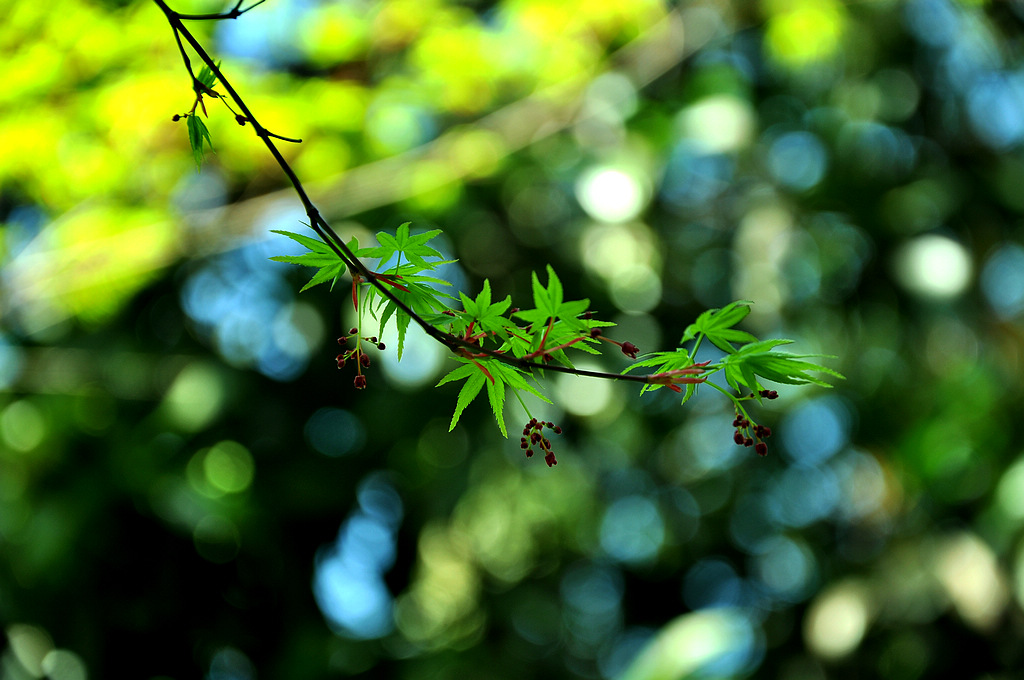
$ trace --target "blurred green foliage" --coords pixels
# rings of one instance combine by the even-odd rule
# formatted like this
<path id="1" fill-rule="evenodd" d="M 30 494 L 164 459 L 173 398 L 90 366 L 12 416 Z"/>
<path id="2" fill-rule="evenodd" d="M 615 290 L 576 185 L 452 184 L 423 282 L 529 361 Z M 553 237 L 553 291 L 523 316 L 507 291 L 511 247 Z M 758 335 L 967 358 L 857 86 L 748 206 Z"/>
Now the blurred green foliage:
<path id="1" fill-rule="evenodd" d="M 343 295 L 320 286 L 298 295 L 307 276 L 268 258 L 300 254 L 273 229 L 295 231 L 304 214 L 264 146 L 218 106 L 205 121 L 216 148 L 197 175 L 183 121 L 195 97 L 163 14 L 150 1 L 0 0 L 0 608 L 3 678 L 197 677 L 604 678 L 1016 678 L 1022 666 L 1024 459 L 1017 437 L 1024 302 L 1024 77 L 1021 3 L 949 0 L 699 2 L 519 0 L 270 0 L 236 20 L 193 27 L 268 130 L 305 141 L 281 147 L 338 231 L 371 246 L 373 233 L 410 221 L 415 232 L 443 229 L 444 277 L 471 292 L 487 277 L 496 299 L 529 297 L 531 272 L 552 264 L 572 299 L 586 297 L 644 352 L 666 349 L 705 308 L 751 299 L 747 331 L 796 339 L 795 352 L 837 354 L 847 380 L 829 392 L 784 386 L 759 412 L 776 433 L 767 460 L 732 444 L 731 412 L 700 394 L 681 410 L 675 394 L 562 376 L 553 381 L 554 404 L 529 407 L 564 426 L 556 469 L 526 464 L 517 445 L 496 435 L 485 404 L 470 405 L 454 433 L 447 432 L 457 388 L 430 388 L 454 363 L 411 330 L 400 364 L 391 348 L 373 357 L 374 381 L 359 393 L 334 368 L 335 338 L 352 326 Z M 217 12 L 233 2 L 173 2 L 180 12 Z"/>

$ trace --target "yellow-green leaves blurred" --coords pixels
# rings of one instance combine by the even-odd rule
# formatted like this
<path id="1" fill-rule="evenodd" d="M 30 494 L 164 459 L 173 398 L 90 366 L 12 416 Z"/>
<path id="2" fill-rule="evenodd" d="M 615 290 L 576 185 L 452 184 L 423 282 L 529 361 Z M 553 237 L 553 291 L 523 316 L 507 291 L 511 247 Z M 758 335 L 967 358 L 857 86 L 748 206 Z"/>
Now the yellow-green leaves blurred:
<path id="1" fill-rule="evenodd" d="M 162 269 L 177 258 L 178 252 L 173 227 L 159 209 L 95 202 L 82 205 L 51 223 L 7 268 L 12 302 L 22 307 L 24 326 L 31 331 L 70 315 L 88 322 L 105 321 Z"/>
<path id="2" fill-rule="evenodd" d="M 9 237 L 0 252 L 11 252 L 10 270 L 18 285 L 9 289 L 5 309 L 29 320 L 28 329 L 71 316 L 95 322 L 109 317 L 159 270 L 189 255 L 185 226 L 171 206 L 186 186 L 190 151 L 214 184 L 225 181 L 231 194 L 265 172 L 275 187 L 284 183 L 266 149 L 222 107 L 206 97 L 210 117 L 171 123 L 171 116 L 189 111 L 195 98 L 169 26 L 152 2 L 139 1 L 115 10 L 77 0 L 41 4 L 15 3 L 0 27 L 0 47 L 11 56 L 0 62 L 0 191 L 16 204 L 37 208 L 45 218 L 41 232 L 24 251 Z M 545 87 L 570 85 L 573 92 L 604 69 L 607 52 L 644 32 L 666 16 L 667 8 L 655 0 L 563 3 L 552 0 L 511 0 L 500 4 L 489 17 L 444 0 L 428 2 L 376 2 L 364 12 L 342 3 L 301 10 L 268 3 L 223 26 L 207 21 L 188 23 L 251 106 L 261 123 L 273 132 L 307 140 L 281 149 L 307 182 L 339 176 L 364 163 L 417 149 L 442 135 L 452 116 L 476 118 Z M 471 124 L 445 148 L 452 158 L 402 162 L 393 187 L 383 189 L 376 202 L 407 200 L 410 207 L 432 214 L 451 208 L 462 194 L 462 181 L 492 175 L 506 154 L 522 142 Z M 269 42 L 259 69 L 238 58 L 246 49 L 244 40 L 288 26 L 288 45 Z M 173 4 L 176 11 L 195 13 L 223 11 L 228 3 L 197 0 Z M 321 73 L 300 80 L 278 68 L 299 57 Z M 536 108 L 519 122 L 537 128 L 558 111 Z M 211 143 L 219 151 L 215 158 L 202 153 Z M 203 64 L 192 54 L 196 74 Z"/>
<path id="3" fill-rule="evenodd" d="M 847 13 L 845 7 L 837 0 L 764 0 L 763 7 L 768 18 L 765 39 L 768 54 L 784 66 L 795 70 L 830 59 L 839 51 L 847 23 Z"/>

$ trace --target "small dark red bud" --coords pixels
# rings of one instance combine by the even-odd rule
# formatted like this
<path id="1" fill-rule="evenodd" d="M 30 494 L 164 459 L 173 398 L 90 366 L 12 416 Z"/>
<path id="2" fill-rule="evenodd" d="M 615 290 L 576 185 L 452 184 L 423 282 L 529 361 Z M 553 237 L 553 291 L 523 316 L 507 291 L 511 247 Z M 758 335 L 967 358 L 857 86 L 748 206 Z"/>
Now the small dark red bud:
<path id="1" fill-rule="evenodd" d="M 375 336 L 373 336 L 368 339 L 369 341 L 370 342 L 375 344 L 378 342 L 378 338 Z"/>
<path id="2" fill-rule="evenodd" d="M 584 313 L 583 318 L 587 320 L 592 320 L 593 316 L 592 312 L 588 310 Z"/>
<path id="3" fill-rule="evenodd" d="M 172 122 L 177 122 L 181 120 L 182 116 L 178 114 L 175 114 L 172 118 Z"/>
<path id="4" fill-rule="evenodd" d="M 382 351 L 386 349 L 386 347 L 385 343 L 381 342 L 377 344 L 377 348 Z"/>
<path id="5" fill-rule="evenodd" d="M 744 446 L 749 447 L 754 445 L 754 439 L 750 437 L 747 437 L 743 443 Z"/>
<path id="6" fill-rule="evenodd" d="M 562 429 L 560 426 L 556 426 L 552 429 L 554 433 L 559 435 L 562 433 Z"/>
<path id="7" fill-rule="evenodd" d="M 621 349 L 623 353 L 633 359 L 636 358 L 639 351 L 639 348 L 631 342 L 626 341 L 622 344 Z"/>
<path id="8" fill-rule="evenodd" d="M 445 310 L 441 313 L 443 314 L 451 316 L 456 316 L 455 313 L 450 310 Z"/>
<path id="9" fill-rule="evenodd" d="M 767 438 L 771 436 L 772 435 L 772 431 L 770 427 L 766 426 L 762 426 L 761 437 L 763 438 Z"/>
<path id="10" fill-rule="evenodd" d="M 545 461 L 550 468 L 558 463 L 557 462 L 554 453 L 549 450 L 545 457 Z"/>
<path id="11" fill-rule="evenodd" d="M 763 456 L 767 455 L 767 444 L 764 442 L 758 442 L 755 447 L 755 451 L 758 455 Z"/>
<path id="12" fill-rule="evenodd" d="M 509 314 L 513 314 L 518 312 L 519 310 L 520 312 L 520 308 L 516 307 L 514 307 L 509 310 Z"/>
<path id="13" fill-rule="evenodd" d="M 349 335 L 356 335 L 358 332 L 358 328 L 356 327 L 350 328 Z"/>
<path id="14" fill-rule="evenodd" d="M 354 387 L 357 389 L 364 389 L 367 384 L 366 377 L 361 374 L 357 374 L 354 379 Z"/>
<path id="15" fill-rule="evenodd" d="M 528 428 L 524 428 L 523 433 L 524 437 L 529 436 L 530 430 L 529 426 Z"/>
<path id="16" fill-rule="evenodd" d="M 602 332 L 600 328 L 594 328 L 590 330 L 590 337 L 592 338 L 596 338 L 602 335 Z"/>
<path id="17" fill-rule="evenodd" d="M 528 457 L 532 457 L 534 453 L 532 449 L 528 449 L 526 453 L 527 458 Z"/>
<path id="18" fill-rule="evenodd" d="M 241 126 L 245 125 L 247 121 L 246 117 L 241 114 L 236 114 L 235 118 L 237 123 Z"/>
<path id="19" fill-rule="evenodd" d="M 359 362 L 364 368 L 369 367 L 371 362 L 368 354 L 362 353 L 359 358 Z"/>
<path id="20" fill-rule="evenodd" d="M 337 339 L 337 344 L 342 345 L 346 344 L 349 338 L 346 336 L 342 336 Z"/>
<path id="21" fill-rule="evenodd" d="M 734 440 L 737 445 L 743 445 L 745 441 L 745 437 L 742 433 L 737 431 L 734 435 Z"/>
<path id="22" fill-rule="evenodd" d="M 528 449 L 529 447 L 529 443 L 528 445 L 527 441 L 523 440 L 522 442 L 521 440 L 521 448 L 524 449 Z"/>
<path id="23" fill-rule="evenodd" d="M 534 433 L 530 435 L 530 441 L 535 444 L 538 443 L 541 439 L 541 435 L 535 432 Z"/>

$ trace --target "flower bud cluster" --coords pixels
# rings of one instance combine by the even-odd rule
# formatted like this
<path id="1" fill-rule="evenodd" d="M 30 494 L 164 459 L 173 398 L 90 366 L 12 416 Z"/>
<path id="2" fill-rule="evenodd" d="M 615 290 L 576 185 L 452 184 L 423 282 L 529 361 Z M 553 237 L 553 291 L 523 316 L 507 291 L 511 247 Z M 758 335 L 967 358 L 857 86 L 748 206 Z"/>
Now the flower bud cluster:
<path id="1" fill-rule="evenodd" d="M 769 427 L 754 423 L 738 412 L 732 424 L 735 429 L 733 440 L 736 444 L 747 447 L 753 446 L 757 454 L 761 456 L 767 455 L 767 445 L 764 440 L 771 436 L 772 431 Z"/>
<path id="2" fill-rule="evenodd" d="M 552 430 L 554 434 L 562 434 L 562 428 L 549 421 L 539 421 L 534 417 L 524 427 L 521 439 L 521 448 L 525 450 L 527 457 L 533 457 L 535 444 L 544 454 L 545 461 L 549 467 L 557 464 L 550 440 L 542 434 L 545 427 Z"/>
<path id="3" fill-rule="evenodd" d="M 371 365 L 371 360 L 368 354 L 362 350 L 360 341 L 364 340 L 373 344 L 380 350 L 386 349 L 386 345 L 375 337 L 358 338 L 358 328 L 352 327 L 347 336 L 342 336 L 337 339 L 338 344 L 342 346 L 347 344 L 351 336 L 357 336 L 356 347 L 346 350 L 336 356 L 336 362 L 338 369 L 343 369 L 348 361 L 355 361 L 357 372 L 353 382 L 355 389 L 364 389 L 367 384 L 366 378 L 361 371 Z"/>

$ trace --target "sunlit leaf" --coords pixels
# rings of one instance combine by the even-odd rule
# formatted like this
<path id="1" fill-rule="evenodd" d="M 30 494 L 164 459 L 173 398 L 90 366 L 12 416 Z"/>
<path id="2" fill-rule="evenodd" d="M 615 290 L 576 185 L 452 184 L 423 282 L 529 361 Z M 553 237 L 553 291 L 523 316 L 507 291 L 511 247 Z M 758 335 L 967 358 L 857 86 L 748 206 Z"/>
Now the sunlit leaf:
<path id="1" fill-rule="evenodd" d="M 209 147 L 210 151 L 214 151 L 208 129 L 199 116 L 193 114 L 187 117 L 187 126 L 190 144 L 197 167 L 198 171 L 201 167 L 202 163 L 205 159 L 204 145 Z"/>

